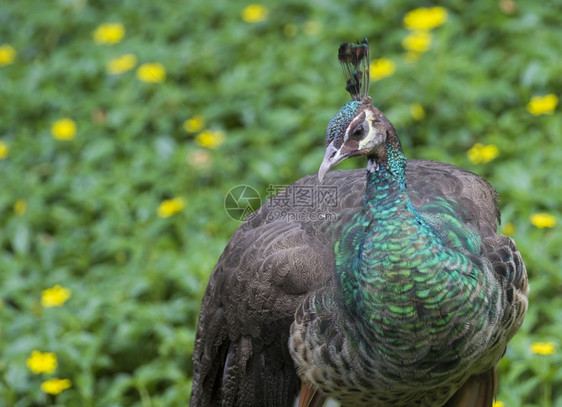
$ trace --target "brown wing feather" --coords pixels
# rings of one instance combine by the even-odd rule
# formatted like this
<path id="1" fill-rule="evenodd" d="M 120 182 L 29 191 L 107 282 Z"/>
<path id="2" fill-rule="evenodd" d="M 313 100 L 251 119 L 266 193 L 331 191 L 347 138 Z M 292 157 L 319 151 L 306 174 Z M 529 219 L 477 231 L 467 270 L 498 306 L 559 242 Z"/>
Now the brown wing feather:
<path id="1" fill-rule="evenodd" d="M 364 186 L 363 177 L 354 177 L 345 183 L 346 174 L 340 171 L 327 178 L 322 186 L 325 190 L 337 185 L 339 195 L 336 201 L 317 199 L 313 206 L 280 207 L 270 201 L 236 231 L 225 249 L 212 274 L 203 300 L 194 352 L 193 386 L 191 404 L 195 406 L 221 405 L 292 405 L 300 387 L 300 383 L 287 347 L 290 326 L 294 318 L 294 313 L 306 294 L 327 283 L 333 272 L 333 253 L 330 234 L 323 233 L 329 222 L 317 218 L 322 214 L 329 215 L 338 214 L 339 222 L 355 213 L 354 205 L 359 205 Z M 292 186 L 306 190 L 317 185 L 317 177 L 311 176 L 300 180 Z"/>
<path id="2" fill-rule="evenodd" d="M 497 390 L 497 370 L 494 368 L 483 374 L 479 375 L 471 376 L 461 387 L 445 405 L 444 407 L 492 407 Z"/>

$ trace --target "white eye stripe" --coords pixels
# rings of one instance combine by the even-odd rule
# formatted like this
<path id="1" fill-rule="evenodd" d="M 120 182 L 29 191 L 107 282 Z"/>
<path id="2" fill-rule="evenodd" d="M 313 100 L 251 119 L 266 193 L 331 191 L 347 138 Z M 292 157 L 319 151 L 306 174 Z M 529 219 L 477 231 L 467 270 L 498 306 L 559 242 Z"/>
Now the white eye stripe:
<path id="1" fill-rule="evenodd" d="M 359 143 L 359 149 L 361 149 L 371 141 L 376 134 L 376 132 L 372 125 L 372 121 L 368 119 L 367 123 L 368 121 L 369 130 L 367 134 Z"/>
<path id="2" fill-rule="evenodd" d="M 375 118 L 371 111 L 367 111 L 366 114 L 366 121 L 368 124 L 368 132 L 366 136 L 360 141 L 359 145 L 359 149 L 363 148 L 376 136 L 377 132 L 373 125 Z"/>

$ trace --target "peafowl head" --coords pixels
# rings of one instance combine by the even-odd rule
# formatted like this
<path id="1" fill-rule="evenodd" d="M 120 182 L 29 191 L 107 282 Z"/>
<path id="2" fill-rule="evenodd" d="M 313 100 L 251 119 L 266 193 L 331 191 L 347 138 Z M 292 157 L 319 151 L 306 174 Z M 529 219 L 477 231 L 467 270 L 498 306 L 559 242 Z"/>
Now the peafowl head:
<path id="1" fill-rule="evenodd" d="M 334 116 L 330 121 L 327 128 L 326 145 L 326 152 L 318 173 L 320 183 L 328 171 L 339 163 L 350 157 L 366 155 L 375 162 L 384 164 L 387 159 L 387 143 L 391 143 L 400 149 L 400 145 L 395 130 L 390 122 L 377 108 L 372 105 L 372 99 L 368 96 L 369 84 L 369 48 L 367 38 L 361 43 L 345 43 L 340 46 L 338 53 L 338 58 L 341 64 L 347 81 L 346 90 L 350 93 L 352 100 L 344 105 Z"/>

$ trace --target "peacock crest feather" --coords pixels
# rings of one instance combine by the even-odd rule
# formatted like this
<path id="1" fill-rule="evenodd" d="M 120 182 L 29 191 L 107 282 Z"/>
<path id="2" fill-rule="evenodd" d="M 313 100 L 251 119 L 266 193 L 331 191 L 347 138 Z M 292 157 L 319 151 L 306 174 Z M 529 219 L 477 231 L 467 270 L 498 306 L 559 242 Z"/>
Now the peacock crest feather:
<path id="1" fill-rule="evenodd" d="M 370 65 L 368 41 L 366 37 L 361 43 L 345 43 L 341 44 L 338 50 L 338 59 L 341 64 L 346 82 L 346 90 L 350 93 L 352 100 L 361 101 L 365 103 L 371 103 L 370 98 L 368 97 L 370 80 L 369 75 L 369 65 Z"/>

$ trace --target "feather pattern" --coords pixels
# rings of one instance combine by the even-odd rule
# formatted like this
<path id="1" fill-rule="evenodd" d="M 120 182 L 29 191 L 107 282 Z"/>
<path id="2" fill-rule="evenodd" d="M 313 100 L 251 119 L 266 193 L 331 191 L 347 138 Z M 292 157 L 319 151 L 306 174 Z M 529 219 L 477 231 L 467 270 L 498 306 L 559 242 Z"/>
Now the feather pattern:
<path id="1" fill-rule="evenodd" d="M 509 260 L 519 265 L 511 280 L 502 278 L 486 255 L 489 242 L 495 242 L 497 238 L 483 242 L 478 230 L 462 226 L 462 219 L 454 210 L 458 205 L 456 200 L 441 198 L 427 204 L 431 210 L 431 224 L 425 220 L 423 205 L 417 210 L 411 203 L 403 180 L 398 179 L 383 166 L 377 171 L 368 174 L 365 206 L 343 229 L 335 247 L 336 265 L 336 286 L 310 294 L 297 313 L 292 329 L 290 347 L 302 378 L 346 405 L 442 406 L 472 376 L 494 368 L 505 350 L 505 345 L 520 324 L 526 307 L 524 269 L 518 253 L 512 251 Z M 518 301 L 508 295 L 516 274 L 522 285 L 517 287 Z"/>
<path id="2" fill-rule="evenodd" d="M 317 297 L 335 286 L 334 264 L 335 260 L 334 246 L 341 235 L 343 227 L 362 209 L 366 186 L 365 170 L 329 172 L 321 186 L 316 176 L 308 176 L 294 183 L 292 188 L 336 188 L 336 202 L 327 202 L 316 195 L 312 206 L 287 207 L 287 216 L 279 218 L 275 206 L 268 201 L 237 230 L 227 245 L 212 274 L 203 300 L 194 352 L 192 406 L 261 406 L 292 406 L 300 387 L 300 381 L 287 347 L 290 326 L 295 319 L 295 309 L 309 320 L 313 318 L 305 307 L 310 307 L 310 293 Z M 451 165 L 427 160 L 409 160 L 406 167 L 406 182 L 414 208 L 429 207 L 436 201 L 454 202 L 462 219 L 482 233 L 484 249 L 496 275 L 505 279 L 506 297 L 510 305 L 505 324 L 513 327 L 505 333 L 506 339 L 514 335 L 526 306 L 527 286 L 524 265 L 511 238 L 495 234 L 498 218 L 497 195 L 491 186 L 479 176 Z M 344 339 L 335 334 L 344 328 L 322 322 L 321 326 L 342 342 L 330 348 L 320 347 L 325 352 L 340 356 Z M 234 363 L 245 368 L 237 370 L 224 368 Z"/>

